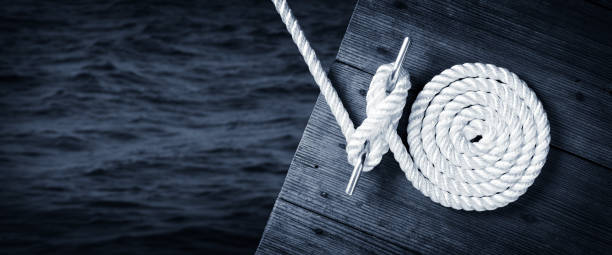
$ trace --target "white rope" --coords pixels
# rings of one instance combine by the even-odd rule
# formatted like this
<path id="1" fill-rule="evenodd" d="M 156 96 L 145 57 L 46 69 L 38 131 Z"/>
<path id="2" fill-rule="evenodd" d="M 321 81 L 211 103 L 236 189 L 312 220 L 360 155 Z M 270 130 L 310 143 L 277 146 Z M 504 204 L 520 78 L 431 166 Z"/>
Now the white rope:
<path id="1" fill-rule="evenodd" d="M 319 87 L 330 108 L 333 115 L 340 126 L 342 132 L 345 137 L 350 137 L 354 131 L 354 126 L 336 91 L 335 90 L 315 53 L 305 36 L 287 3 L 286 0 L 272 0 L 282 20 L 285 24 L 287 29 L 291 35 L 294 42 L 297 46 L 307 65 L 315 81 Z"/>
<path id="2" fill-rule="evenodd" d="M 303 56 L 314 78 L 347 139 L 348 162 L 356 166 L 363 151 L 367 150 L 363 171 L 369 171 L 379 164 L 383 155 L 390 149 L 399 165 L 412 185 L 433 201 L 447 207 L 466 210 L 492 210 L 514 201 L 527 190 L 539 173 L 545 162 L 550 142 L 549 125 L 545 111 L 533 91 L 513 73 L 506 69 L 480 63 L 457 65 L 442 72 L 426 84 L 413 103 L 408 125 L 409 154 L 396 131 L 411 83 L 407 73 L 402 71 L 396 84 L 391 84 L 390 80 L 393 64 L 386 64 L 379 67 L 371 82 L 366 98 L 367 104 L 367 117 L 356 130 L 331 83 L 291 12 L 285 0 L 272 0 Z"/>

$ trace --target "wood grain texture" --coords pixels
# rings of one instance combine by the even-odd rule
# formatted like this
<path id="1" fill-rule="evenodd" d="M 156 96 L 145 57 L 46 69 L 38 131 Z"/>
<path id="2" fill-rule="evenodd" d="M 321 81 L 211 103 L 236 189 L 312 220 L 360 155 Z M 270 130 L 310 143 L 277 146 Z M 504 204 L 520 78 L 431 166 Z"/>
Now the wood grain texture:
<path id="1" fill-rule="evenodd" d="M 353 196 L 344 195 L 344 190 L 352 168 L 346 161 L 345 140 L 323 97 L 319 97 L 294 158 L 258 250 L 262 254 L 399 253 L 446 254 L 515 254 L 565 253 L 602 254 L 612 251 L 612 177 L 610 151 L 611 69 L 609 35 L 601 35 L 602 27 L 610 25 L 610 19 L 600 6 L 546 1 L 535 3 L 509 1 L 481 4 L 473 2 L 458 4 L 451 1 L 362 1 L 358 3 L 334 65 L 328 74 L 356 125 L 365 117 L 365 96 L 373 73 L 378 65 L 392 61 L 406 31 L 414 40 L 404 65 L 411 71 L 412 88 L 397 131 L 404 140 L 410 106 L 423 85 L 435 75 L 454 64 L 479 61 L 505 67 L 516 73 L 534 89 L 542 101 L 550 119 L 553 145 L 541 174 L 525 194 L 508 206 L 489 212 L 464 212 L 443 207 L 426 198 L 408 182 L 390 154 L 385 155 L 380 165 L 371 172 L 363 174 Z M 489 31 L 500 26 L 510 27 L 502 31 Z M 316 233 L 330 233 L 328 239 Z M 583 48 L 575 45 L 581 42 L 588 45 Z M 559 4 L 552 10 L 543 7 Z"/>
<path id="2" fill-rule="evenodd" d="M 494 4 L 482 5 L 461 1 L 428 1 L 424 3 L 417 1 L 402 2 L 384 1 L 360 1 L 354 12 L 337 57 L 339 61 L 369 73 L 373 74 L 380 64 L 392 62 L 395 58 L 403 37 L 409 35 L 413 41 L 404 65 L 410 71 L 413 84 L 419 90 L 434 76 L 453 65 L 469 62 L 489 63 L 506 68 L 515 73 L 529 85 L 537 94 L 547 112 L 551 126 L 551 145 L 610 168 L 612 164 L 612 158 L 609 154 L 612 141 L 612 53 L 612 33 L 601 33 L 611 27 L 612 13 L 604 24 L 591 17 L 581 16 L 582 27 L 564 19 L 548 20 L 548 26 L 538 24 L 545 22 L 536 18 L 517 14 Z M 580 35 L 586 27 L 600 29 L 597 36 L 588 37 Z M 519 5 L 525 13 L 530 13 L 527 6 Z M 549 10 L 553 14 L 557 9 Z M 548 17 L 539 14 L 539 18 Z"/>
<path id="3" fill-rule="evenodd" d="M 274 211 L 266 227 L 266 234 L 262 240 L 259 248 L 256 254 L 353 254 L 416 254 L 412 251 L 398 247 L 379 238 L 365 234 L 356 229 L 347 226 L 335 221 L 309 211 L 281 199 L 276 202 Z"/>

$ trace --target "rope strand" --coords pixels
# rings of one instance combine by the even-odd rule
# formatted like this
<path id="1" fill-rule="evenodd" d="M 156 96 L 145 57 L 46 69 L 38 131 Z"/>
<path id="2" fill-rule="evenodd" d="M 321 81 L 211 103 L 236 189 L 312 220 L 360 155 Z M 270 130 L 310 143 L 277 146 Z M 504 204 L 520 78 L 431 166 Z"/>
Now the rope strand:
<path id="1" fill-rule="evenodd" d="M 355 130 L 354 125 L 350 119 L 348 113 L 342 103 L 336 91 L 332 85 L 326 73 L 322 67 L 321 63 L 316 54 L 310 45 L 292 12 L 288 5 L 286 0 L 273 0 L 276 9 L 290 34 L 291 34 L 293 40 L 306 63 L 312 76 L 319 87 L 335 118 L 340 126 L 342 132 L 345 137 L 350 137 Z"/>
<path id="2" fill-rule="evenodd" d="M 503 68 L 479 63 L 456 65 L 436 76 L 426 84 L 413 103 L 408 125 L 408 151 L 396 131 L 411 86 L 408 74 L 402 69 L 395 84 L 392 84 L 393 63 L 381 65 L 373 77 L 366 97 L 367 105 L 367 117 L 356 130 L 353 124 L 314 52 L 304 35 L 285 0 L 272 0 L 327 102 L 347 141 L 347 159 L 353 166 L 360 164 L 367 143 L 367 151 L 362 171 L 369 171 L 379 164 L 384 154 L 391 150 L 400 167 L 413 186 L 436 203 L 456 209 L 484 211 L 496 209 L 518 199 L 534 181 L 545 163 L 550 141 L 550 129 L 546 113 L 533 91 L 513 73 Z"/>

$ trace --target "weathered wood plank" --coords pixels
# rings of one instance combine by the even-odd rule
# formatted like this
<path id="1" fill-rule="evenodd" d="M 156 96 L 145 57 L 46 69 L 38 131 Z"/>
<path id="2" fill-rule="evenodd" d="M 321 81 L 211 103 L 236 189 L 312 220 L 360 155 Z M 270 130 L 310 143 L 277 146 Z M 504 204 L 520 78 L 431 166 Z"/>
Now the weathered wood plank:
<path id="1" fill-rule="evenodd" d="M 549 35 L 564 38 L 565 41 L 576 39 L 578 47 L 586 43 L 591 43 L 595 42 L 600 43 L 610 39 L 609 33 L 601 33 L 612 25 L 612 19 L 609 18 L 611 9 L 598 1 L 569 1 L 563 0 L 537 1 L 524 1 L 502 0 L 500 1 L 491 1 L 484 3 L 489 7 L 501 12 L 504 14 L 503 19 L 508 19 L 514 22 L 530 28 L 535 31 L 544 32 Z M 479 4 L 476 2 L 466 2 L 470 5 Z M 572 31 L 572 34 L 568 34 L 567 31 Z M 524 22 L 528 20 L 531 22 Z"/>
<path id="2" fill-rule="evenodd" d="M 533 13 L 532 9 L 540 3 L 517 1 L 509 2 L 506 6 L 494 1 L 482 2 L 461 1 L 463 2 L 441 0 L 433 1 L 412 0 L 408 1 L 372 1 L 364 0 L 357 6 L 353 17 L 362 20 L 351 20 L 351 25 L 364 24 L 359 22 L 365 19 L 370 30 L 378 30 L 376 35 L 393 35 L 400 39 L 407 33 L 414 34 L 411 28 L 416 27 L 420 30 L 432 30 L 430 34 L 423 37 L 433 37 L 451 48 L 460 48 L 467 44 L 479 43 L 484 46 L 480 50 L 490 51 L 492 47 L 503 47 L 506 52 L 513 52 L 519 50 L 526 51 L 530 57 L 535 56 L 537 61 L 543 58 L 562 71 L 572 73 L 588 75 L 585 80 L 604 81 L 612 79 L 612 47 L 609 43 L 612 38 L 612 33 L 601 33 L 612 25 L 612 18 L 608 16 L 606 22 L 601 22 L 588 14 L 575 19 L 556 17 L 559 15 L 545 15 L 540 12 Z M 561 14 L 568 12 L 559 3 L 550 8 L 544 13 Z M 344 57 L 342 50 L 354 50 L 354 46 L 342 44 L 338 56 L 339 60 Z M 455 38 L 459 36 L 466 41 L 447 43 L 449 37 Z M 595 83 L 593 85 L 609 89 L 611 84 Z M 364 57 L 381 53 L 363 51 Z M 365 33 L 356 33 L 366 36 L 377 31 L 365 31 Z M 349 25 L 347 35 L 355 29 Z M 502 42 L 498 45 L 488 44 L 494 42 Z M 392 27 L 383 23 L 393 22 Z M 392 55 L 396 52 L 385 52 Z M 483 35 L 488 37 L 473 37 Z M 393 46 L 393 41 L 387 43 Z M 532 12 L 532 16 L 526 15 Z M 603 77 L 608 79 L 596 79 Z"/>
<path id="3" fill-rule="evenodd" d="M 408 247 L 418 252 L 435 254 L 444 253 L 498 253 L 503 252 L 533 254 L 557 251 L 572 253 L 604 253 L 612 248 L 612 213 L 607 209 L 612 208 L 612 198 L 604 194 L 612 194 L 612 171 L 557 149 L 552 149 L 545 167 L 533 186 L 517 201 L 504 208 L 482 213 L 458 211 L 442 207 L 426 198 L 407 181 L 396 163 L 388 153 L 375 171 L 363 175 L 353 196 L 346 196 L 343 191 L 350 174 L 351 166 L 346 162 L 345 141 L 324 100 L 319 98 L 296 154 L 279 197 L 329 218 L 401 246 Z M 364 92 L 371 78 L 370 74 L 337 62 L 330 72 L 332 79 L 357 124 L 364 118 L 365 108 Z M 408 100 L 409 104 L 413 101 L 413 97 Z"/>
<path id="4" fill-rule="evenodd" d="M 345 141 L 323 98 L 319 97 L 295 156 L 259 248 L 260 253 L 402 253 L 406 251 L 429 254 L 518 253 L 522 254 L 569 253 L 603 254 L 612 249 L 612 194 L 611 150 L 612 68 L 612 35 L 600 33 L 612 24 L 609 10 L 588 3 L 541 1 L 536 3 L 515 1 L 458 3 L 446 0 L 422 1 L 361 0 L 358 4 L 338 54 L 337 61 L 330 70 L 330 77 L 355 123 L 359 124 L 365 116 L 365 95 L 373 73 L 380 64 L 392 61 L 406 32 L 414 41 L 404 66 L 410 70 L 413 85 L 398 131 L 404 139 L 410 106 L 424 84 L 441 71 L 457 63 L 480 61 L 506 67 L 519 75 L 536 91 L 549 115 L 553 144 L 546 165 L 532 187 L 517 201 L 503 208 L 487 212 L 466 212 L 445 208 L 431 201 L 411 186 L 389 153 L 374 171 L 363 175 L 353 196 L 345 196 L 344 189 L 352 168 L 346 161 Z M 321 239 L 315 233 L 332 233 L 329 239 Z M 309 245 L 316 247 L 312 249 L 302 248 Z"/>
<path id="5" fill-rule="evenodd" d="M 461 26 L 485 31 L 499 37 L 503 37 L 509 42 L 526 47 L 532 51 L 555 58 L 559 62 L 591 72 L 595 75 L 612 79 L 612 67 L 608 66 L 612 59 L 612 46 L 608 44 L 612 36 L 608 33 L 601 33 L 612 25 L 612 20 L 609 13 L 596 13 L 602 8 L 595 8 L 590 3 L 575 1 L 489 1 L 485 2 L 440 0 L 427 2 L 411 0 L 405 3 L 405 10 L 401 8 L 396 8 L 399 13 L 412 15 L 414 11 L 428 15 L 447 18 Z M 393 6 L 397 7 L 399 1 L 395 1 Z M 378 2 L 379 6 L 385 6 L 383 2 Z"/>
<path id="6" fill-rule="evenodd" d="M 266 235 L 262 238 L 256 254 L 374 254 L 415 254 L 411 251 L 394 245 L 383 240 L 360 231 L 349 227 L 320 215 L 311 212 L 300 207 L 280 199 L 275 203 L 274 211 L 266 227 Z"/>
<path id="7" fill-rule="evenodd" d="M 563 20 L 547 20 L 548 27 L 540 19 L 525 17 L 524 21 L 512 17 L 516 12 L 501 12 L 502 7 L 494 4 L 478 4 L 467 2 L 445 1 L 428 1 L 424 3 L 417 1 L 400 2 L 400 9 L 397 2 L 386 0 L 382 1 L 360 1 L 356 8 L 338 54 L 337 60 L 372 74 L 380 64 L 394 61 L 403 36 L 410 35 L 413 42 L 404 65 L 411 73 L 411 79 L 417 91 L 434 76 L 443 70 L 459 63 L 472 62 L 490 63 L 507 68 L 516 73 L 535 91 L 546 109 L 551 125 L 552 145 L 610 168 L 612 167 L 612 159 L 609 155 L 612 138 L 610 127 L 612 120 L 612 48 L 612 32 L 590 39 L 579 35 L 581 27 L 595 27 L 604 31 L 602 26 L 611 24 L 612 16 L 604 23 L 582 16 L 582 26 Z M 572 23 L 564 30 L 551 24 Z M 522 9 L 528 13 L 528 8 Z"/>

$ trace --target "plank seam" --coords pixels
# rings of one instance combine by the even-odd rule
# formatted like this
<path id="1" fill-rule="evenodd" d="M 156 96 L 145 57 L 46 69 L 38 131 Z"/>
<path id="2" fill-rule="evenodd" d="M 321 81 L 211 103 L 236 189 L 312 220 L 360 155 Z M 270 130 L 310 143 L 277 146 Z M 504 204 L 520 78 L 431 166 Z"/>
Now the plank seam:
<path id="1" fill-rule="evenodd" d="M 537 52 L 549 58 L 557 60 L 557 62 L 562 63 L 568 66 L 573 66 L 583 72 L 589 73 L 593 76 L 601 79 L 606 82 L 609 78 L 604 76 L 585 67 L 581 66 L 572 65 L 572 63 L 561 59 L 545 51 L 541 51 L 537 49 L 532 47 L 531 48 L 529 44 L 525 44 L 520 41 L 512 39 L 512 38 L 496 32 L 487 30 L 484 29 L 451 16 L 449 16 L 435 9 L 429 8 L 425 5 L 423 7 L 434 13 L 451 20 L 462 24 L 475 30 L 477 30 L 491 34 L 514 43 L 533 52 Z M 539 31 L 533 31 L 556 40 L 566 42 L 560 38 L 554 36 L 546 35 Z M 507 21 L 515 25 L 532 31 L 534 30 L 530 28 L 512 21 Z M 363 7 L 373 12 L 377 11 L 367 6 Z M 601 46 L 607 46 L 601 42 L 590 40 L 596 43 L 601 44 Z"/>
<path id="2" fill-rule="evenodd" d="M 404 250 L 417 254 L 422 254 L 422 253 L 404 245 L 399 244 L 392 241 L 384 239 L 378 236 L 366 231 L 346 223 L 317 212 L 311 209 L 289 200 L 281 196 L 277 199 L 285 202 L 293 206 L 299 207 L 299 208 L 319 216 L 354 230 L 388 243 Z"/>

